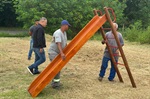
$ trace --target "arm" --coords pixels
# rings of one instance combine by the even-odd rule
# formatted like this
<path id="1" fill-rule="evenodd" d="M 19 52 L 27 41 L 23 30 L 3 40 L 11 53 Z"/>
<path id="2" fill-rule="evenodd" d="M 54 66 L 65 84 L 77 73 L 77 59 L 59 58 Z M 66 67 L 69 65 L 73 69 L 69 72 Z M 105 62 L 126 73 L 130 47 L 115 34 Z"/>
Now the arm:
<path id="1" fill-rule="evenodd" d="M 124 41 L 121 33 L 120 32 L 119 39 L 121 47 L 125 46 L 124 45 Z M 119 49 L 118 50 L 117 48 L 116 53 L 119 53 Z"/>
<path id="2" fill-rule="evenodd" d="M 107 33 L 104 35 L 106 36 L 106 40 L 103 39 L 101 42 L 103 44 L 105 44 L 107 41 Z"/>
<path id="3" fill-rule="evenodd" d="M 37 34 L 37 40 L 40 47 L 40 53 L 44 52 L 43 51 L 43 37 L 44 39 L 43 30 L 42 29 L 38 29 Z"/>
<path id="4" fill-rule="evenodd" d="M 31 36 L 32 36 L 32 32 L 30 30 L 28 34 Z"/>
<path id="5" fill-rule="evenodd" d="M 102 40 L 101 43 L 104 44 L 108 41 L 106 40 Z"/>
<path id="6" fill-rule="evenodd" d="M 60 52 L 62 58 L 64 61 L 66 57 L 64 53 L 63 52 L 63 48 L 62 50 L 61 44 L 62 43 L 58 42 L 56 43 Z"/>
<path id="7" fill-rule="evenodd" d="M 119 39 L 121 46 L 124 46 L 124 42 L 121 32 L 120 35 Z"/>
<path id="8" fill-rule="evenodd" d="M 29 35 L 32 36 L 34 26 L 31 26 L 29 30 Z"/>

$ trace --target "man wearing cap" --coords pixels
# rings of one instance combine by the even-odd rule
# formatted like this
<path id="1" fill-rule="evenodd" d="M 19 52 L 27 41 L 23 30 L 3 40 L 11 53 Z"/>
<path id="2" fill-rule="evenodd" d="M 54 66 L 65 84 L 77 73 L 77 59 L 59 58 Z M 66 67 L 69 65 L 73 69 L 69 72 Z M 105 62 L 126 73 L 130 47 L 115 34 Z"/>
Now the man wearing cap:
<path id="1" fill-rule="evenodd" d="M 67 20 L 63 20 L 61 23 L 61 28 L 57 30 L 54 32 L 52 41 L 50 45 L 49 51 L 48 52 L 50 61 L 52 61 L 59 53 L 61 56 L 62 60 L 65 60 L 65 56 L 66 57 L 64 53 L 63 54 L 63 50 L 67 45 L 67 36 L 66 31 L 68 30 L 69 26 L 71 26 L 68 22 Z M 59 88 L 61 86 L 60 81 L 60 71 L 54 78 L 52 81 L 52 88 Z"/>

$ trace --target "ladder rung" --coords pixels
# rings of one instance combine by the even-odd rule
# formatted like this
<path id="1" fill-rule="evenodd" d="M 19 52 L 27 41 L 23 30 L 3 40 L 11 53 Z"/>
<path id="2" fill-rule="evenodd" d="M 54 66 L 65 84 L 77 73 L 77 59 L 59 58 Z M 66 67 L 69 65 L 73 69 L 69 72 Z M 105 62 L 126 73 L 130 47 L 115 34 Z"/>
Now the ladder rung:
<path id="1" fill-rule="evenodd" d="M 120 65 L 125 66 L 125 65 L 121 63 L 117 63 L 115 64 Z"/>
<path id="2" fill-rule="evenodd" d="M 113 54 L 113 56 L 116 56 L 121 57 L 121 55 L 117 54 Z"/>

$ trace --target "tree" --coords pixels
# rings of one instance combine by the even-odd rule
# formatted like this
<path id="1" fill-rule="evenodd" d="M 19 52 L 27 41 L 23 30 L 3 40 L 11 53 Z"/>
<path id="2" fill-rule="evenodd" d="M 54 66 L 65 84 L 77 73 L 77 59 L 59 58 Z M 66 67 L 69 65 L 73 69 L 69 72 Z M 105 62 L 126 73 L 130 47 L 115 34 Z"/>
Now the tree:
<path id="1" fill-rule="evenodd" d="M 124 9 L 125 16 L 129 19 L 127 21 L 127 25 L 132 24 L 133 24 L 137 21 L 141 20 L 142 22 L 143 27 L 145 28 L 149 26 L 150 26 L 150 15 L 149 10 L 150 12 L 149 8 L 150 2 L 149 0 L 127 0 L 126 4 L 127 6 L 125 10 Z"/>
<path id="2" fill-rule="evenodd" d="M 92 3 L 92 7 L 94 7 L 94 8 L 102 10 L 104 12 L 103 8 L 106 7 L 114 8 L 112 9 L 114 10 L 116 17 L 116 22 L 120 25 L 118 26 L 122 26 L 124 24 L 125 20 L 125 18 L 123 12 L 126 7 L 126 3 L 125 5 L 126 0 L 119 0 L 121 1 L 117 0 L 94 0 L 90 2 L 94 2 Z"/>
<path id="3" fill-rule="evenodd" d="M 17 26 L 17 20 L 16 19 L 17 15 L 15 13 L 15 7 L 14 9 L 12 0 L 4 0 L 0 2 L 0 26 L 7 27 L 13 27 Z"/>
<path id="4" fill-rule="evenodd" d="M 104 5 L 106 6 L 113 7 L 117 16 L 117 22 L 121 23 L 123 18 L 123 10 L 125 7 L 125 3 L 120 2 L 117 0 L 95 0 L 73 0 L 54 0 L 56 1 L 50 0 L 15 0 L 16 13 L 20 16 L 17 17 L 18 20 L 23 22 L 24 23 L 24 27 L 27 28 L 32 25 L 34 20 L 43 16 L 46 16 L 44 17 L 48 18 L 48 24 L 47 28 L 48 32 L 52 34 L 54 31 L 60 27 L 60 22 L 64 19 L 68 20 L 72 26 L 69 32 L 69 37 L 71 38 L 75 36 L 91 19 L 94 16 L 93 11 L 94 8 L 101 9 L 103 10 Z"/>

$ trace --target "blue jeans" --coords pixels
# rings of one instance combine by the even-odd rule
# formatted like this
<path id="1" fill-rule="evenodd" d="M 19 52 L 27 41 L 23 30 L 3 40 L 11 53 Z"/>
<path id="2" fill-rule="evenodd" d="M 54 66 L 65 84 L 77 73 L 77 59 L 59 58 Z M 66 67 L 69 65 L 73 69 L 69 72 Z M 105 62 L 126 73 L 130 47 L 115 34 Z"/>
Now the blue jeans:
<path id="1" fill-rule="evenodd" d="M 104 77 L 105 75 L 106 70 L 108 66 L 108 61 L 112 62 L 111 63 L 111 65 L 110 74 L 108 78 L 109 80 L 113 80 L 116 74 L 116 69 L 115 71 L 114 65 L 111 59 L 106 57 L 103 57 L 101 69 L 99 75 L 100 77 Z M 116 62 L 118 61 L 117 59 Z"/>
<path id="2" fill-rule="evenodd" d="M 33 39 L 31 37 L 30 44 L 30 48 L 28 54 L 28 59 L 30 59 L 32 55 L 33 49 Z"/>
<path id="3" fill-rule="evenodd" d="M 42 53 L 40 53 L 40 48 L 33 48 L 33 50 L 35 54 L 35 61 L 30 67 L 29 65 L 29 69 L 34 69 L 34 73 L 37 73 L 38 71 L 38 66 L 44 62 L 46 61 L 45 53 L 44 48 Z"/>

